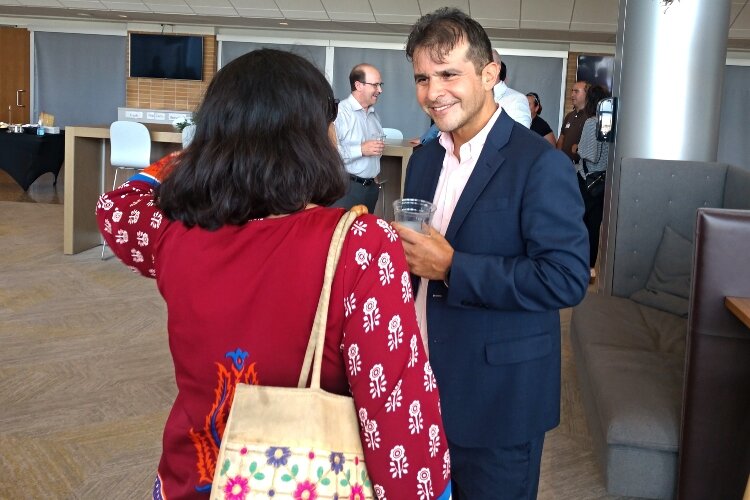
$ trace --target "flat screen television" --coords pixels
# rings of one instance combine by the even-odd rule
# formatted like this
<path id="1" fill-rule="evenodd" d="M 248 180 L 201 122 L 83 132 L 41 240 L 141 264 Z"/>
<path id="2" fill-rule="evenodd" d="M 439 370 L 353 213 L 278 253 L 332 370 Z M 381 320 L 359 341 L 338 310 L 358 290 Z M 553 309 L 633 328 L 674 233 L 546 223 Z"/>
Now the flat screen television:
<path id="1" fill-rule="evenodd" d="M 186 80 L 202 80 L 203 68 L 203 36 L 130 33 L 130 77 L 155 78 Z"/>

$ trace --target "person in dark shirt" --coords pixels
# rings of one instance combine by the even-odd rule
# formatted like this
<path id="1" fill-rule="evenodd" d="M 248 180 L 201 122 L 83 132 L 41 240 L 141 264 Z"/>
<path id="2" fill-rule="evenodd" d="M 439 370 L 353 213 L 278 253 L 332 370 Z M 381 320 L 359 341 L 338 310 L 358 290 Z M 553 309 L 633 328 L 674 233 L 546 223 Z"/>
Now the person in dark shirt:
<path id="1" fill-rule="evenodd" d="M 556 146 L 556 139 L 554 133 L 548 123 L 540 115 L 542 111 L 542 106 L 538 94 L 534 92 L 530 92 L 526 94 L 528 101 L 532 119 L 530 129 L 546 139 L 552 146 Z"/>
<path id="2" fill-rule="evenodd" d="M 571 160 L 575 164 L 579 162 L 580 158 L 577 151 L 584 123 L 588 116 L 585 109 L 586 103 L 586 94 L 591 85 L 585 81 L 577 81 L 573 86 L 571 90 L 571 101 L 574 109 L 565 116 L 557 142 L 556 147 L 564 152 Z"/>

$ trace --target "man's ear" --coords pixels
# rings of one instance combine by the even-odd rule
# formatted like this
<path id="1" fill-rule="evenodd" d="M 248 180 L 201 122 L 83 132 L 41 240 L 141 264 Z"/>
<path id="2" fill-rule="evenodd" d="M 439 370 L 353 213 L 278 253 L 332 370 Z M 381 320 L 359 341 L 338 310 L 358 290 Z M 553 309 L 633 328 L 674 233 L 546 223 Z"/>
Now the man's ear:
<path id="1" fill-rule="evenodd" d="M 498 64 L 493 61 L 489 63 L 483 68 L 482 73 L 482 79 L 483 87 L 487 90 L 492 89 L 497 82 L 497 80 L 499 73 L 499 68 Z"/>

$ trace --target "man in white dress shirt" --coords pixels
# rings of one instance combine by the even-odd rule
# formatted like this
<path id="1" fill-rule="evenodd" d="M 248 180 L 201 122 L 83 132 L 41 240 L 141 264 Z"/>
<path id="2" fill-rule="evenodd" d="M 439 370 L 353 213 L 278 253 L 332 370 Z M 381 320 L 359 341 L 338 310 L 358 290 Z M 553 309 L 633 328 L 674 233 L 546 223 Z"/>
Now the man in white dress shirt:
<path id="1" fill-rule="evenodd" d="M 349 185 L 346 195 L 331 206 L 349 208 L 360 203 L 368 207 L 369 213 L 374 213 L 379 191 L 374 179 L 380 173 L 380 158 L 384 149 L 384 134 L 379 117 L 373 108 L 382 91 L 383 85 L 380 73 L 374 66 L 362 63 L 352 69 L 349 76 L 351 95 L 339 104 L 335 125 L 338 148 L 349 176 Z"/>
<path id="2" fill-rule="evenodd" d="M 506 65 L 501 61 L 501 57 L 497 50 L 493 48 L 493 61 L 501 68 L 498 77 L 498 82 L 493 89 L 494 99 L 510 117 L 527 128 L 530 128 L 532 119 L 528 103 L 528 100 L 524 94 L 508 87 L 504 81 L 506 77 Z"/>

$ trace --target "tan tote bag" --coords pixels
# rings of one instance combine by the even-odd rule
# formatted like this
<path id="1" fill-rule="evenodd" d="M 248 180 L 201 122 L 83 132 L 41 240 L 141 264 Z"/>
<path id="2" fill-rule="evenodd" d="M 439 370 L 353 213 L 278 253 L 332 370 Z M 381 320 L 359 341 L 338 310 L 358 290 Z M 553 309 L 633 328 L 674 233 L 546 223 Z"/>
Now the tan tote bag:
<path id="1" fill-rule="evenodd" d="M 326 392 L 320 388 L 321 368 L 331 284 L 347 232 L 356 218 L 367 210 L 364 206 L 357 206 L 343 216 L 335 229 L 327 259 L 323 285 L 309 342 L 297 388 L 291 388 L 238 384 L 221 444 L 212 486 L 211 499 L 335 499 L 371 499 L 375 498 L 364 460 L 355 405 L 352 398 Z M 311 387 L 306 387 L 312 361 Z"/>

